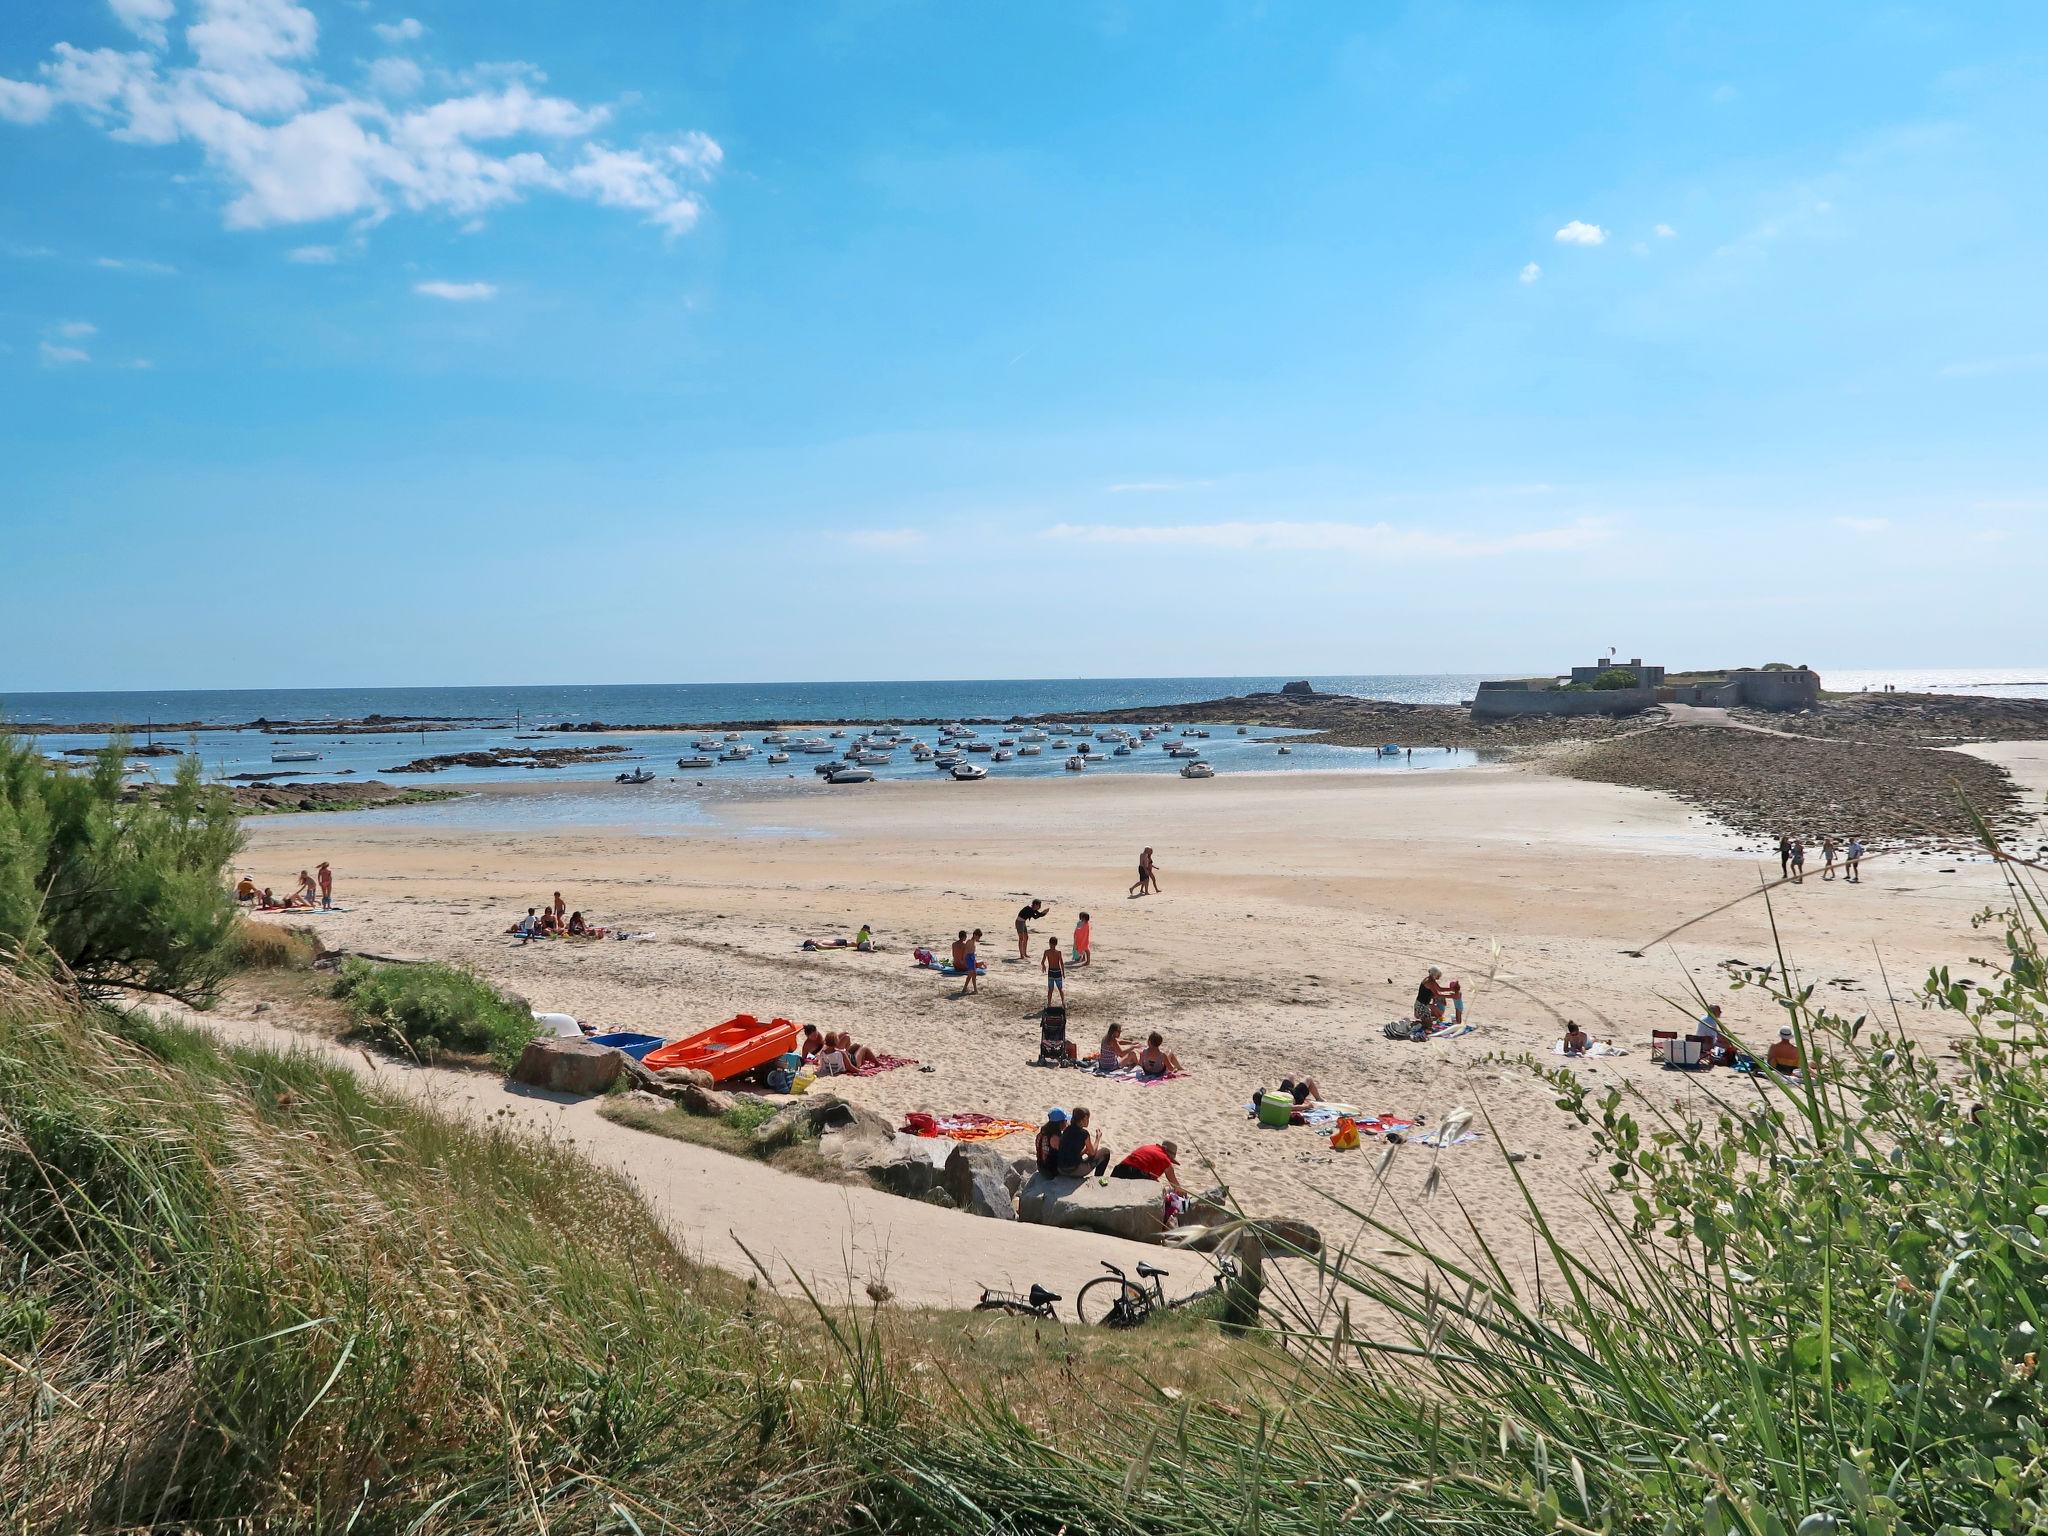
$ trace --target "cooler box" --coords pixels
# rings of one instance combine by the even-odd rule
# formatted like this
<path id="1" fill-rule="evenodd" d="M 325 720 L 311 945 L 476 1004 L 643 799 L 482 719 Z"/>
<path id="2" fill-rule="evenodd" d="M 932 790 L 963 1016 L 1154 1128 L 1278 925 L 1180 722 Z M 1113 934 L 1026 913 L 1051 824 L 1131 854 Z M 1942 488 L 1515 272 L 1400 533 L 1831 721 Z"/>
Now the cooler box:
<path id="1" fill-rule="evenodd" d="M 1294 1106 L 1291 1096 L 1282 1094 L 1266 1093 L 1261 1096 L 1258 1107 L 1258 1121 L 1263 1128 L 1285 1128 L 1290 1124 Z"/>
<path id="2" fill-rule="evenodd" d="M 1689 1068 L 1700 1066 L 1702 1059 L 1702 1042 L 1695 1037 L 1665 1041 L 1665 1059 L 1668 1066 Z"/>

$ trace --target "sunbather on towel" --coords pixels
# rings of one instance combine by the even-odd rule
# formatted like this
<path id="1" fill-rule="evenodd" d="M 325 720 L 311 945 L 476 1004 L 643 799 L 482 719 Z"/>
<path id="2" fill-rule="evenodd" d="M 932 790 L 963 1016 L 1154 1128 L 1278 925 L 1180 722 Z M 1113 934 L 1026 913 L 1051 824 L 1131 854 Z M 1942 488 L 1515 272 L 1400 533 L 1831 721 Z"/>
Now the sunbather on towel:
<path id="1" fill-rule="evenodd" d="M 1141 1053 L 1136 1049 L 1125 1046 L 1121 1041 L 1121 1025 L 1112 1021 L 1108 1026 L 1100 1045 L 1096 1061 L 1097 1072 L 1110 1073 L 1136 1066 Z"/>
<path id="2" fill-rule="evenodd" d="M 1582 1056 L 1588 1051 L 1591 1042 L 1584 1030 L 1574 1021 L 1568 1020 L 1566 1032 L 1563 1039 L 1564 1053 L 1569 1056 Z"/>
<path id="3" fill-rule="evenodd" d="M 1163 1035 L 1155 1030 L 1149 1034 L 1145 1048 L 1138 1053 L 1137 1066 L 1145 1076 L 1162 1077 L 1180 1074 L 1184 1070 L 1177 1056 L 1164 1050 Z"/>
<path id="4" fill-rule="evenodd" d="M 1323 1102 L 1319 1084 L 1312 1078 L 1303 1076 L 1282 1078 L 1279 1085 L 1279 1091 L 1290 1096 L 1297 1108 L 1311 1107 Z"/>

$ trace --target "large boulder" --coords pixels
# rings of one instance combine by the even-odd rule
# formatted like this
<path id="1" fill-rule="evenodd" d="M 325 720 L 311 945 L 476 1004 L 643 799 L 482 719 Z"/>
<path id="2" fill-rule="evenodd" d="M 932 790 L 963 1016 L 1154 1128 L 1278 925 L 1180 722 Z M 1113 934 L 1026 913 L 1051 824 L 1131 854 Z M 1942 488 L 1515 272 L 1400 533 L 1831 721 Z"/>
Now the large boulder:
<path id="1" fill-rule="evenodd" d="M 858 1175 L 884 1191 L 911 1199 L 923 1199 L 942 1189 L 943 1159 L 953 1144 L 896 1134 L 892 1126 L 863 1110 L 849 1122 L 825 1129 L 816 1146 L 821 1157 L 836 1167 Z"/>
<path id="2" fill-rule="evenodd" d="M 753 1142 L 758 1149 L 770 1150 L 821 1137 L 826 1131 L 858 1125 L 865 1135 L 887 1139 L 895 1136 L 894 1125 L 878 1114 L 851 1104 L 836 1095 L 815 1093 L 802 1096 L 786 1104 L 754 1131 Z"/>
<path id="3" fill-rule="evenodd" d="M 1311 683 L 1306 680 L 1296 680 L 1283 685 L 1280 693 L 1290 696 L 1313 696 L 1315 691 Z"/>
<path id="4" fill-rule="evenodd" d="M 1038 1172 L 1018 1194 L 1018 1220 L 1049 1226 L 1085 1230 L 1135 1241 L 1157 1243 L 1165 1230 L 1163 1186 L 1154 1180 L 1112 1179 L 1100 1181 L 1092 1177 L 1047 1176 Z"/>
<path id="5" fill-rule="evenodd" d="M 626 1057 L 614 1048 L 596 1045 L 588 1040 L 546 1037 L 529 1042 L 511 1075 L 513 1080 L 534 1087 L 567 1094 L 588 1095 L 606 1092 L 620 1079 Z"/>
<path id="6" fill-rule="evenodd" d="M 1323 1241 L 1317 1227 L 1293 1218 L 1241 1218 L 1232 1213 L 1199 1206 L 1192 1208 L 1182 1226 L 1163 1239 L 1167 1244 L 1199 1252 L 1212 1252 L 1224 1249 L 1241 1253 L 1253 1248 L 1270 1257 L 1316 1256 L 1322 1252 Z"/>
<path id="7" fill-rule="evenodd" d="M 942 1172 L 943 1187 L 957 1207 L 975 1214 L 1003 1220 L 1015 1220 L 1014 1195 L 1010 1180 L 1017 1177 L 1008 1159 L 987 1143 L 964 1142 L 954 1146 L 946 1159 Z"/>
<path id="8" fill-rule="evenodd" d="M 658 1070 L 653 1074 L 661 1083 L 673 1086 L 693 1085 L 709 1089 L 715 1086 L 715 1081 L 709 1072 L 700 1069 L 685 1067 L 672 1067 Z"/>
<path id="9" fill-rule="evenodd" d="M 674 1090 L 674 1102 L 689 1114 L 705 1117 L 722 1117 L 734 1107 L 733 1097 L 694 1083 L 683 1083 Z"/>

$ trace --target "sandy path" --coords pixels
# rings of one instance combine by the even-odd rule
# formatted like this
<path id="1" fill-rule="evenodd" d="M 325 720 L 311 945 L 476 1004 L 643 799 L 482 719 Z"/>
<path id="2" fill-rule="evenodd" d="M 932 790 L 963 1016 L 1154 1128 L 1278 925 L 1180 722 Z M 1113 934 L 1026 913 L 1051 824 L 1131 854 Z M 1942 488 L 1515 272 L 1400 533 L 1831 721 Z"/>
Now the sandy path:
<path id="1" fill-rule="evenodd" d="M 1131 1269 L 1141 1260 L 1164 1264 L 1195 1286 L 1206 1271 L 1202 1259 L 1118 1240 L 988 1220 L 860 1188 L 822 1183 L 698 1146 L 628 1129 L 600 1117 L 597 1099 L 572 1100 L 516 1088 L 484 1075 L 378 1060 L 318 1037 L 227 1013 L 181 1015 L 231 1044 L 310 1052 L 446 1117 L 569 1143 L 594 1162 L 628 1177 L 683 1252 L 741 1276 L 759 1275 L 747 1249 L 766 1267 L 776 1290 L 796 1296 L 795 1276 L 824 1298 L 865 1304 L 869 1281 L 885 1283 L 895 1305 L 965 1307 L 977 1301 L 982 1285 L 1024 1291 L 1035 1281 L 1071 1299 L 1106 1259 Z"/>

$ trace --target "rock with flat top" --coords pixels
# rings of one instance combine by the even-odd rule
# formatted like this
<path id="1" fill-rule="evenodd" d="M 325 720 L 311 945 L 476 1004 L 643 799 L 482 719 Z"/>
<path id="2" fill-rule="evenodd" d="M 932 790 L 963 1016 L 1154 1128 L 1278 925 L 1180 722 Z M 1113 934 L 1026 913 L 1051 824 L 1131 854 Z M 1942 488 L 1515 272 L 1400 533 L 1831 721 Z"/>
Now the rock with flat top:
<path id="1" fill-rule="evenodd" d="M 588 1095 L 606 1092 L 620 1079 L 625 1058 L 620 1051 L 582 1039 L 544 1037 L 528 1043 L 511 1074 L 513 1080 L 536 1088 L 568 1094 Z"/>
<path id="2" fill-rule="evenodd" d="M 896 1132 L 892 1123 L 874 1112 L 853 1105 L 833 1094 L 813 1094 L 804 1095 L 783 1106 L 753 1133 L 755 1147 L 768 1150 L 820 1138 L 828 1131 L 852 1129 L 861 1138 L 892 1141 Z"/>
<path id="3" fill-rule="evenodd" d="M 1313 696 L 1315 691 L 1310 682 L 1303 680 L 1297 680 L 1285 684 L 1280 691 L 1283 695 L 1294 696 Z"/>
<path id="4" fill-rule="evenodd" d="M 866 1111 L 858 1111 L 847 1122 L 826 1128 L 816 1142 L 820 1156 L 833 1165 L 860 1176 L 885 1192 L 921 1200 L 942 1189 L 943 1162 L 952 1144 L 911 1136 L 901 1136 L 885 1121 Z"/>
<path id="5" fill-rule="evenodd" d="M 975 1214 L 1002 1220 L 1015 1220 L 1014 1196 L 1010 1182 L 1016 1175 L 1009 1162 L 1000 1152 L 985 1143 L 965 1142 L 955 1145 L 946 1159 L 942 1172 L 943 1186 L 957 1207 Z"/>
<path id="6" fill-rule="evenodd" d="M 662 1083 L 673 1086 L 694 1085 L 708 1089 L 715 1086 L 715 1081 L 709 1073 L 700 1069 L 684 1067 L 662 1068 L 653 1075 Z"/>
<path id="7" fill-rule="evenodd" d="M 1117 1179 L 1099 1180 L 1093 1177 L 1050 1176 L 1037 1172 L 1018 1194 L 1018 1220 L 1054 1227 L 1083 1230 L 1140 1242 L 1158 1243 L 1165 1229 L 1163 1186 L 1154 1180 Z"/>
<path id="8" fill-rule="evenodd" d="M 690 1114 L 706 1117 L 722 1117 L 734 1107 L 734 1101 L 730 1096 L 694 1083 L 685 1083 L 676 1088 L 673 1098 L 676 1104 Z"/>

